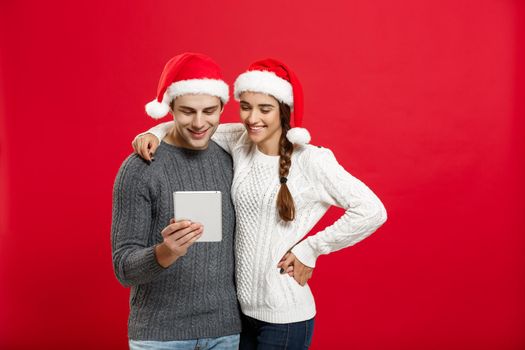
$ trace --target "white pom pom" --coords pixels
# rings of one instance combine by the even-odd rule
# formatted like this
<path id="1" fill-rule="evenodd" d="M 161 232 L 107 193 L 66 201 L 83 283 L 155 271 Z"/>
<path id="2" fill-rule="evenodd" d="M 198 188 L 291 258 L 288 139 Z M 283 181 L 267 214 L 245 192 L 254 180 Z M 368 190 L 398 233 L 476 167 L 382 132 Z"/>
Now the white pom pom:
<path id="1" fill-rule="evenodd" d="M 304 145 L 309 143 L 311 139 L 310 135 L 307 129 L 303 128 L 295 127 L 296 128 L 292 128 L 287 132 L 286 136 L 289 141 L 294 144 Z"/>
<path id="2" fill-rule="evenodd" d="M 146 104 L 145 109 L 147 114 L 153 118 L 158 119 L 162 118 L 168 114 L 169 110 L 169 106 L 165 103 L 161 102 L 160 104 L 156 99 Z"/>

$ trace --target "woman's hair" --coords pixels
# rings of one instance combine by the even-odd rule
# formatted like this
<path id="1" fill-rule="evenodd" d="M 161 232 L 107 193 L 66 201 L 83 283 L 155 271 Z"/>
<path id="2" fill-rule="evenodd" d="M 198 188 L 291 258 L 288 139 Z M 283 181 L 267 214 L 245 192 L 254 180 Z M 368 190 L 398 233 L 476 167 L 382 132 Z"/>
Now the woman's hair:
<path id="1" fill-rule="evenodd" d="M 282 129 L 279 146 L 279 152 L 280 158 L 279 163 L 280 189 L 277 198 L 277 207 L 280 218 L 286 221 L 293 221 L 295 218 L 295 207 L 293 199 L 286 183 L 291 165 L 291 156 L 294 150 L 293 145 L 286 137 L 286 134 L 291 127 L 290 124 L 290 118 L 291 112 L 289 106 L 279 101 L 280 118 Z"/>

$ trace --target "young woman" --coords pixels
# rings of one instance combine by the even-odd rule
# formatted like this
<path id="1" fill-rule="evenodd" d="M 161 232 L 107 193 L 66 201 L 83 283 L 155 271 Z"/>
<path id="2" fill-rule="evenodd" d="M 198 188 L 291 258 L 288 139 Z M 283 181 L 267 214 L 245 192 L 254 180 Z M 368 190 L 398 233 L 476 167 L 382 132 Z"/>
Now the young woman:
<path id="1" fill-rule="evenodd" d="M 235 205 L 237 221 L 235 246 L 237 291 L 243 315 L 243 331 L 241 335 L 240 349 L 306 349 L 310 345 L 316 309 L 313 296 L 306 282 L 311 276 L 318 257 L 352 245 L 367 237 L 386 221 L 386 211 L 380 200 L 366 185 L 346 171 L 337 161 L 330 150 L 308 144 L 310 137 L 307 131 L 301 128 L 303 99 L 301 86 L 294 73 L 284 64 L 274 59 L 266 59 L 252 64 L 235 82 L 234 96 L 240 103 L 241 124 L 220 124 L 212 139 L 233 156 L 234 178 L 232 186 L 232 197 Z M 173 126 L 173 121 L 151 128 L 149 133 L 137 137 L 133 143 L 135 150 L 144 158 L 149 159 L 164 136 Z M 346 213 L 330 226 L 305 239 L 304 237 L 332 205 L 344 208 Z"/>

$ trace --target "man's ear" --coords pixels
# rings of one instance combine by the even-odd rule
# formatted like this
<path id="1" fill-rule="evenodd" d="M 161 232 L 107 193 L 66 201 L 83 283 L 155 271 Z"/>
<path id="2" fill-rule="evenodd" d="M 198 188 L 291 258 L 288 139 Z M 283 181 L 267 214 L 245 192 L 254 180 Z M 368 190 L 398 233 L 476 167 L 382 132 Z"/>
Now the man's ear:
<path id="1" fill-rule="evenodd" d="M 170 109 L 169 113 L 173 116 L 174 116 L 174 112 L 175 102 L 176 97 L 172 99 L 169 104 Z"/>

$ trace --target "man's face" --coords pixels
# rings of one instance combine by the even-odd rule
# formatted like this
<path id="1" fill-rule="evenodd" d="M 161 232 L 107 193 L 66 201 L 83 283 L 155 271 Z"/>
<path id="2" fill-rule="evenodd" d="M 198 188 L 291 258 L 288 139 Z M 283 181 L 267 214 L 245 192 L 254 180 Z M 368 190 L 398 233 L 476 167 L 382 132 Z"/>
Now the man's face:
<path id="1" fill-rule="evenodd" d="M 210 138 L 216 130 L 218 126 L 221 114 L 223 109 L 219 98 L 215 96 L 200 94 L 187 94 L 178 97 L 174 100 L 172 113 L 175 121 L 174 138 L 178 146 L 189 149 L 200 150 L 207 148 Z"/>

